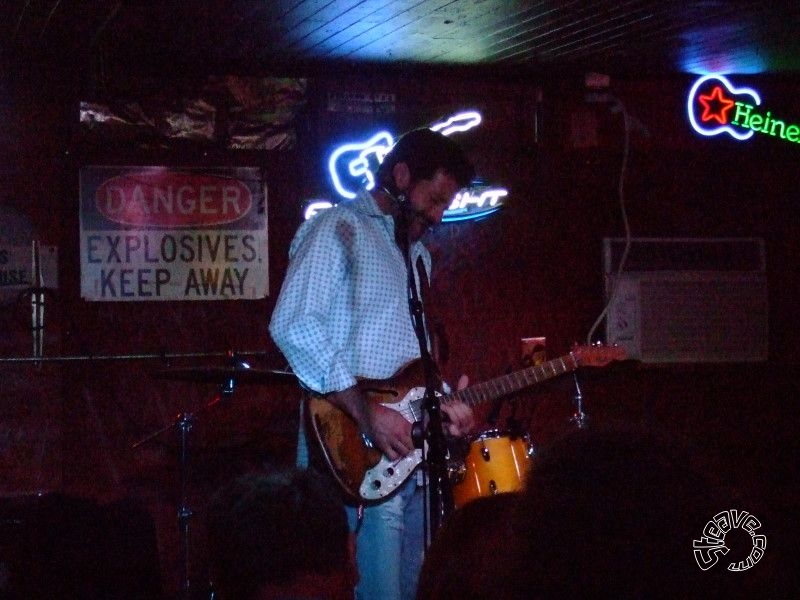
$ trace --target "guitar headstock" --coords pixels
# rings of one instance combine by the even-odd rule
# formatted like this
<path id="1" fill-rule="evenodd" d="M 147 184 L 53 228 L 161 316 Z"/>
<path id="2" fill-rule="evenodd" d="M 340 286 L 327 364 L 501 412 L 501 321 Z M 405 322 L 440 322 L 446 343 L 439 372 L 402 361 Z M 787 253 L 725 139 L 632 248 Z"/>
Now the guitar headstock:
<path id="1" fill-rule="evenodd" d="M 584 367 L 603 367 L 614 361 L 624 360 L 628 357 L 624 347 L 614 345 L 610 346 L 600 345 L 596 345 L 580 346 L 576 345 L 571 349 L 571 354 L 576 360 L 579 366 Z"/>

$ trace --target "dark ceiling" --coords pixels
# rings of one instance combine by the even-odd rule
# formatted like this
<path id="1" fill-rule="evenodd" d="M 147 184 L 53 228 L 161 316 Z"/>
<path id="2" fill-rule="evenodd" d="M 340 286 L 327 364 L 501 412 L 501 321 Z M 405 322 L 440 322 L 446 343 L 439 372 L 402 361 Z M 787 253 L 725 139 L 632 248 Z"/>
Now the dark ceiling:
<path id="1" fill-rule="evenodd" d="M 151 70 L 258 73 L 349 65 L 443 65 L 526 71 L 578 69 L 630 76 L 708 72 L 788 74 L 800 72 L 800 2 L 721 0 L 717 1 L 621 0 L 614 1 L 442 0 L 3 0 L 0 10 L 0 56 L 5 66 L 59 69 L 73 74 L 116 68 Z"/>

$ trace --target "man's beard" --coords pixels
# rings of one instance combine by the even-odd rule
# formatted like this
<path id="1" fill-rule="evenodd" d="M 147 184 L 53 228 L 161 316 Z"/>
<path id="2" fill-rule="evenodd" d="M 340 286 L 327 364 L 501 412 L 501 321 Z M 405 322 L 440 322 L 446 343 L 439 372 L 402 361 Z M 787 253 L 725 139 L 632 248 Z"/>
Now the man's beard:
<path id="1" fill-rule="evenodd" d="M 396 233 L 399 242 L 401 236 L 410 243 L 418 242 L 429 229 L 433 227 L 436 223 L 432 222 L 424 211 L 417 210 L 409 203 L 407 202 L 400 205 L 397 220 Z"/>

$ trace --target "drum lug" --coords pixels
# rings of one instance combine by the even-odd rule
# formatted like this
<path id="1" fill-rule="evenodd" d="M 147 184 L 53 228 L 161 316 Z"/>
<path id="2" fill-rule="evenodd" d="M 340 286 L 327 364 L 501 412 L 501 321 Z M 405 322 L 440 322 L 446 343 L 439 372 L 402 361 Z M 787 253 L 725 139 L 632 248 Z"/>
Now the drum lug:
<path id="1" fill-rule="evenodd" d="M 466 464 L 462 461 L 449 461 L 447 469 L 451 485 L 457 485 L 463 482 L 465 478 L 467 469 Z"/>
<path id="2" fill-rule="evenodd" d="M 484 445 L 481 449 L 481 455 L 484 461 L 489 462 L 491 458 L 490 453 L 488 447 Z"/>
<path id="3" fill-rule="evenodd" d="M 529 435 L 526 434 L 523 438 L 525 445 L 525 454 L 528 459 L 534 458 L 536 455 L 536 449 Z"/>

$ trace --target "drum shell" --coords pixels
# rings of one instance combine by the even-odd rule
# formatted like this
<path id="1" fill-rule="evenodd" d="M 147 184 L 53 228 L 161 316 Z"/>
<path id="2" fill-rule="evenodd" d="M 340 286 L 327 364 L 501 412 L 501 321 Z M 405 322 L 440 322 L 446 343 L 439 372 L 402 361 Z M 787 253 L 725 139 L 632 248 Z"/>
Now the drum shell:
<path id="1" fill-rule="evenodd" d="M 521 491 L 532 455 L 532 446 L 527 436 L 512 436 L 494 429 L 475 436 L 469 446 L 469 450 L 465 459 L 463 478 L 453 486 L 453 498 L 457 509 L 473 499 L 494 495 L 500 493 Z"/>

